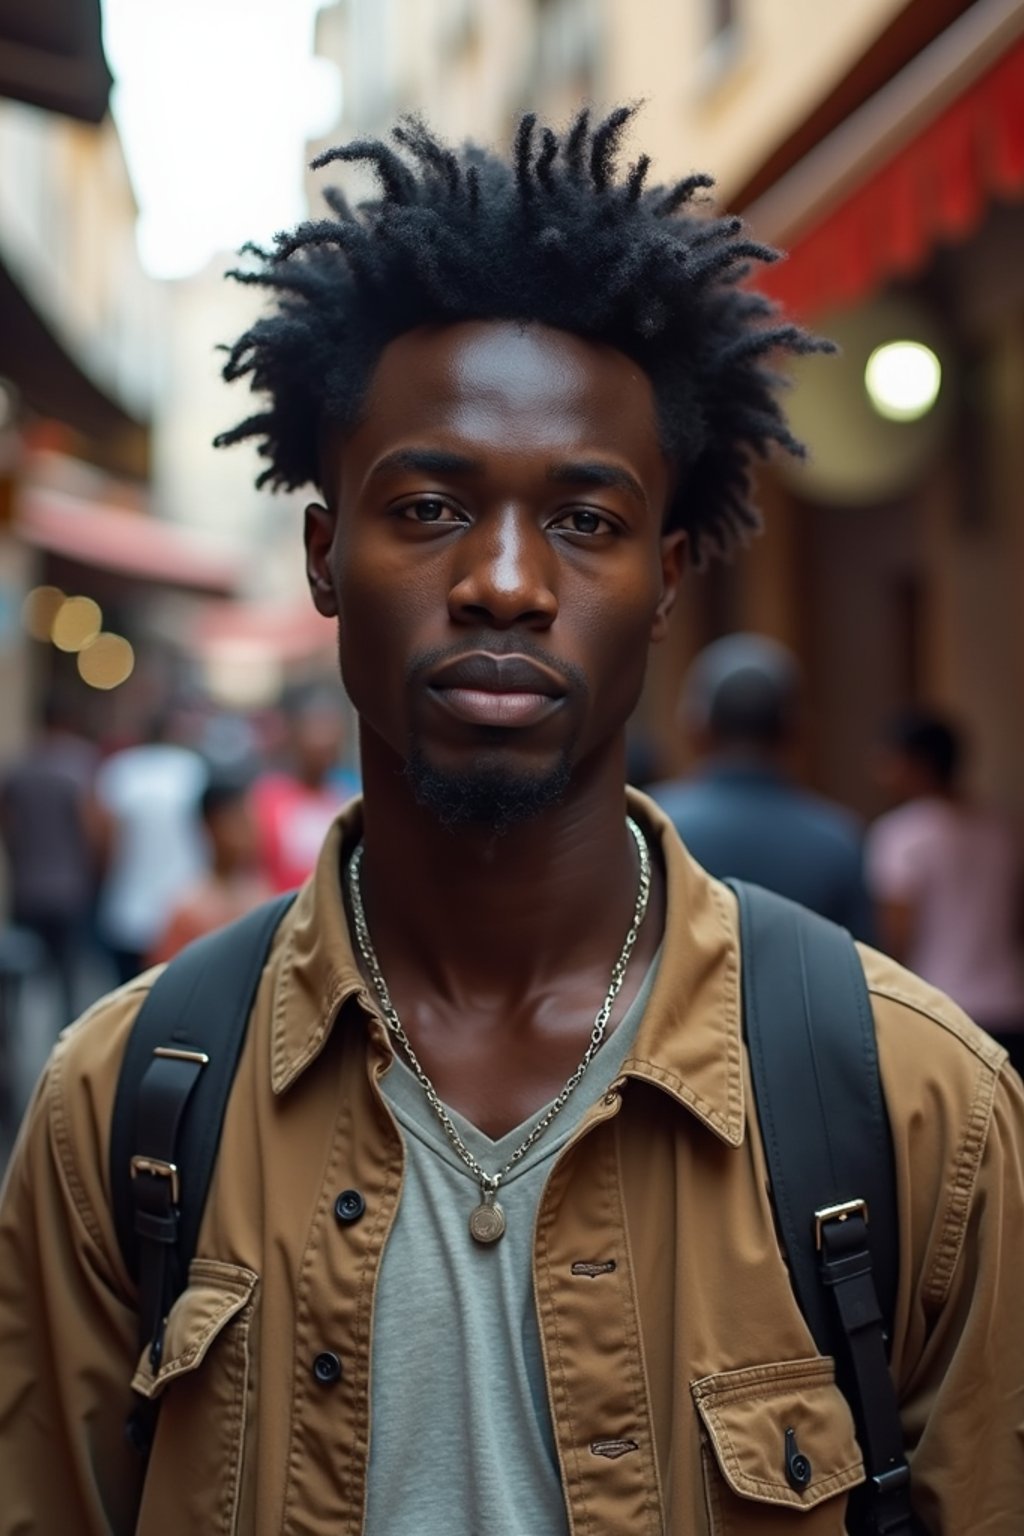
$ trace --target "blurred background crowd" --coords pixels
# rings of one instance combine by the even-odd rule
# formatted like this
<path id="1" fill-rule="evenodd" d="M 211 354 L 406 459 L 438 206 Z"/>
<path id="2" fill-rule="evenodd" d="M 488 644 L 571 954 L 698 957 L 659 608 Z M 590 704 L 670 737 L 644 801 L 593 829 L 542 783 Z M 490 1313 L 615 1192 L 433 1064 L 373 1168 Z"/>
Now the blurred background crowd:
<path id="1" fill-rule="evenodd" d="M 260 464 L 249 447 L 215 454 L 210 440 L 245 408 L 220 382 L 217 347 L 243 330 L 259 300 L 222 277 L 238 247 L 318 210 L 319 185 L 303 167 L 325 144 L 386 130 L 403 111 L 418 111 L 447 136 L 505 143 L 524 108 L 564 121 L 580 104 L 646 100 L 636 133 L 662 181 L 704 168 L 717 176 L 716 201 L 790 256 L 758 279 L 793 315 L 840 342 L 841 355 L 795 366 L 788 404 L 811 454 L 804 465 L 769 464 L 759 476 L 766 531 L 737 562 L 691 575 L 632 726 L 632 779 L 653 789 L 708 867 L 781 885 L 922 970 L 1011 1043 L 1024 1038 L 1017 866 L 1024 812 L 1024 0 L 863 0 L 841 7 L 791 0 L 0 0 L 0 911 L 0 1082 L 6 1138 L 58 1026 L 107 986 L 306 873 L 329 816 L 357 789 L 355 732 L 334 674 L 334 636 L 303 590 L 300 496 L 271 497 L 252 488 Z"/>

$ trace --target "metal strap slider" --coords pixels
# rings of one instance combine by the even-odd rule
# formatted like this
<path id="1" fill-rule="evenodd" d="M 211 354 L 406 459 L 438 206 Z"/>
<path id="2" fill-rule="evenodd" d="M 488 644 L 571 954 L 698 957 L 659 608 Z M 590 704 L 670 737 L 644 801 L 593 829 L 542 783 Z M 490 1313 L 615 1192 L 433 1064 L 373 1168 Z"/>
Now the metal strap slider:
<path id="1" fill-rule="evenodd" d="M 845 1222 L 852 1215 L 861 1215 L 866 1225 L 868 1221 L 868 1207 L 866 1202 L 860 1198 L 846 1202 L 821 1208 L 815 1212 L 815 1236 L 816 1248 L 820 1251 L 822 1244 L 822 1232 L 825 1225 L 833 1221 Z"/>
<path id="2" fill-rule="evenodd" d="M 176 1207 L 180 1202 L 180 1186 L 179 1171 L 177 1165 L 167 1161 L 135 1154 L 131 1159 L 130 1167 L 131 1177 L 135 1178 L 140 1174 L 147 1173 L 151 1175 L 171 1179 L 171 1203 Z"/>

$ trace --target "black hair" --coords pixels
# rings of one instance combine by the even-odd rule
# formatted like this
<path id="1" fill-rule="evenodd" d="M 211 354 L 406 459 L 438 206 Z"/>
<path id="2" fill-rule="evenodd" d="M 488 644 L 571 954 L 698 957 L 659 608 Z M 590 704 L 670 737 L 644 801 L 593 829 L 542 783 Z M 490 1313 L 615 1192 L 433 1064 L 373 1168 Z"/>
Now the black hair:
<path id="1" fill-rule="evenodd" d="M 249 793 L 253 779 L 252 774 L 242 770 L 235 771 L 219 769 L 211 773 L 200 797 L 199 806 L 200 814 L 204 822 L 208 823 L 222 810 L 242 802 Z"/>
<path id="2" fill-rule="evenodd" d="M 725 553 L 758 524 L 749 466 L 774 444 L 802 456 L 775 397 L 780 380 L 766 364 L 772 353 L 832 350 L 830 345 L 781 320 L 772 302 L 743 285 L 753 261 L 772 262 L 779 253 L 747 237 L 739 219 L 697 214 L 693 205 L 713 178 L 694 173 L 670 186 L 646 186 L 649 158 L 641 155 L 623 176 L 615 166 L 622 133 L 636 108 L 621 106 L 594 127 L 583 110 L 561 136 L 529 114 L 520 119 L 510 162 L 470 144 L 453 151 L 416 119 L 404 118 L 391 134 L 395 147 L 371 138 L 326 151 L 311 163 L 316 170 L 334 162 L 366 164 L 375 172 L 381 195 L 352 209 L 336 188 L 324 191 L 332 215 L 276 236 L 272 249 L 244 246 L 254 265 L 227 275 L 272 291 L 277 305 L 231 345 L 223 376 L 230 381 L 248 376 L 254 393 L 270 396 L 268 406 L 214 439 L 218 447 L 255 437 L 267 465 L 256 484 L 291 489 L 318 482 L 322 427 L 355 423 L 372 369 L 387 342 L 419 325 L 481 319 L 533 321 L 610 344 L 635 360 L 652 380 L 664 450 L 683 469 L 665 526 L 686 528 L 695 562 L 711 551 Z"/>
<path id="3" fill-rule="evenodd" d="M 761 672 L 751 670 L 747 672 L 738 671 L 724 681 L 716 692 L 709 709 L 708 724 L 712 735 L 723 745 L 745 745 L 767 749 L 779 746 L 789 734 L 794 719 L 793 699 Z"/>
<path id="4" fill-rule="evenodd" d="M 926 770 L 936 787 L 945 791 L 952 789 L 956 781 L 964 755 L 963 736 L 948 718 L 919 708 L 905 711 L 889 721 L 884 733 L 884 740 L 889 747 Z"/>
<path id="5" fill-rule="evenodd" d="M 781 644 L 767 636 L 753 632 L 734 632 L 719 638 L 703 649 L 692 662 L 685 679 L 682 701 L 684 712 L 692 725 L 706 729 L 717 746 L 755 749 L 767 751 L 780 747 L 792 733 L 795 725 L 800 687 L 799 667 L 794 656 Z"/>

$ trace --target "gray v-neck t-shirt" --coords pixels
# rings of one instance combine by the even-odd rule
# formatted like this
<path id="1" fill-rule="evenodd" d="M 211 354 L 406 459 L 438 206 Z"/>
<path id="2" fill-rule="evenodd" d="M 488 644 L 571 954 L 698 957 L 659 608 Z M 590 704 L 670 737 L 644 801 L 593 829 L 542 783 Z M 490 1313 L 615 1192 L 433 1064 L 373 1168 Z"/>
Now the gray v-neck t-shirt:
<path id="1" fill-rule="evenodd" d="M 544 1186 L 555 1157 L 618 1074 L 633 1042 L 657 972 L 658 951 L 628 1012 L 594 1059 L 567 1105 L 503 1182 L 498 1197 L 508 1220 L 504 1238 L 486 1248 L 472 1241 L 466 1222 L 481 1195 L 476 1180 L 453 1150 L 410 1069 L 398 1056 L 381 1085 L 403 1136 L 407 1164 L 399 1209 L 382 1258 L 375 1303 L 371 1390 L 371 1445 L 364 1536 L 541 1536 L 558 1536 L 568 1525 L 548 1401 L 533 1291 L 532 1256 L 535 1221 Z M 488 1172 L 502 1168 L 543 1111 L 495 1142 L 453 1110 L 451 1114 L 464 1143 Z"/>

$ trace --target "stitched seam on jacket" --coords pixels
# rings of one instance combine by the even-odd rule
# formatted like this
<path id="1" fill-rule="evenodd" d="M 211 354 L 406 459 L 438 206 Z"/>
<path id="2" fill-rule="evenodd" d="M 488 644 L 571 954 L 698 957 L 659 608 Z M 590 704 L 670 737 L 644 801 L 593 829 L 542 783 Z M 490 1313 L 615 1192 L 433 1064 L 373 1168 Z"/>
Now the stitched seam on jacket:
<path id="1" fill-rule="evenodd" d="M 702 1424 L 700 1451 L 702 1476 L 706 1507 L 711 1536 L 728 1536 L 728 1526 L 721 1501 L 724 1480 L 721 1475 L 717 1459 L 711 1448 L 709 1432 Z"/>
<path id="2" fill-rule="evenodd" d="M 215 1335 L 235 1319 L 244 1308 L 248 1297 L 244 1295 L 234 1297 L 232 1310 L 221 1309 L 203 1325 L 193 1342 L 154 1376 L 148 1372 L 136 1373 L 149 1383 L 163 1386 L 189 1370 Z"/>
<path id="3" fill-rule="evenodd" d="M 741 1037 L 741 992 L 736 900 L 724 885 L 713 883 L 712 894 L 724 926 L 730 930 L 730 943 L 725 962 L 726 972 L 729 980 L 730 1000 L 727 1012 L 728 1024 L 728 1102 L 732 1123 L 742 1135 L 744 1120 Z"/>
<path id="4" fill-rule="evenodd" d="M 652 1462 L 651 1423 L 633 1297 L 630 1283 L 632 1277 L 631 1264 L 622 1271 L 620 1282 L 626 1281 L 626 1293 L 620 1315 L 625 1331 L 630 1390 L 635 1420 L 644 1422 L 646 1447 L 644 1454 L 649 1467 Z M 603 1158 L 605 1169 L 603 1182 L 606 1186 L 607 1196 L 614 1209 L 622 1243 L 626 1246 L 625 1216 L 618 1177 L 617 1126 L 605 1124 L 603 1130 L 613 1138 L 612 1145 Z M 652 1521 L 651 1491 L 646 1478 L 642 1480 L 643 1496 L 644 1529 L 659 1530 L 659 1523 Z M 603 1152 L 599 1142 L 594 1142 L 598 1156 Z"/>
<path id="5" fill-rule="evenodd" d="M 285 1092 L 321 1052 L 335 1021 L 335 1017 L 346 994 L 346 987 L 336 978 L 322 1004 L 318 1026 L 305 1042 L 302 1051 L 292 1059 L 287 1058 L 285 1047 L 285 1015 L 289 1009 L 294 973 L 294 929 L 290 929 L 287 934 L 278 977 L 274 989 L 272 1012 L 272 1086 L 276 1094 Z"/>
<path id="6" fill-rule="evenodd" d="M 936 1308 L 945 1302 L 962 1246 L 968 1222 L 971 1203 L 986 1143 L 998 1074 L 990 1070 L 979 1074 L 976 1090 L 954 1166 L 954 1175 L 948 1198 L 942 1232 L 931 1274 L 926 1278 L 922 1287 L 923 1294 Z"/>
<path id="7" fill-rule="evenodd" d="M 64 1053 L 60 1043 L 52 1056 L 52 1087 L 49 1120 L 53 1143 L 62 1177 L 70 1195 L 77 1216 L 107 1262 L 108 1268 L 113 1269 L 111 1258 L 98 1221 L 79 1178 L 73 1154 L 64 1101 Z"/>
<path id="8" fill-rule="evenodd" d="M 809 1357 L 805 1359 L 776 1362 L 703 1377 L 691 1383 L 691 1391 L 696 1400 L 703 1402 L 709 1400 L 720 1401 L 751 1395 L 750 1389 L 757 1386 L 794 1388 L 807 1386 L 834 1385 L 834 1366 L 830 1357 Z"/>
<path id="9" fill-rule="evenodd" d="M 977 1034 L 965 1029 L 959 1019 L 948 1017 L 932 1008 L 925 1006 L 921 999 L 905 992 L 897 986 L 875 982 L 868 982 L 868 990 L 871 997 L 877 997 L 900 1005 L 942 1027 L 991 1069 L 996 1071 L 1007 1053 L 979 1028 Z"/>
<path id="10" fill-rule="evenodd" d="M 664 1498 L 656 1446 L 653 1434 L 653 1412 L 650 1393 L 650 1387 L 639 1321 L 639 1308 L 631 1245 L 629 1239 L 626 1202 L 621 1163 L 621 1141 L 622 1117 L 620 1113 L 611 1128 L 614 1139 L 614 1179 L 622 1246 L 625 1259 L 625 1272 L 628 1304 L 627 1315 L 630 1348 L 637 1380 L 637 1398 L 644 1411 L 647 1434 L 647 1460 L 653 1474 L 655 1506 L 651 1530 L 658 1534 L 664 1530 Z M 645 1501 L 645 1508 L 650 1509 L 650 1499 Z"/>
<path id="11" fill-rule="evenodd" d="M 734 1128 L 718 1110 L 688 1085 L 683 1082 L 673 1073 L 647 1059 L 633 1055 L 623 1063 L 623 1071 L 628 1072 L 631 1067 L 636 1066 L 645 1069 L 645 1073 L 659 1082 L 671 1087 L 686 1103 L 700 1110 L 701 1114 L 731 1140 L 734 1134 Z"/>
<path id="12" fill-rule="evenodd" d="M 221 1509 L 221 1528 L 225 1536 L 235 1536 L 241 1485 L 244 1442 L 245 1407 L 248 1389 L 249 1366 L 248 1333 L 253 1311 L 252 1302 L 237 1317 L 238 1326 L 233 1330 L 236 1360 L 240 1379 L 236 1389 L 228 1428 L 229 1436 L 228 1444 L 235 1447 L 234 1476 L 226 1482 Z"/>
<path id="13" fill-rule="evenodd" d="M 552 1268 L 547 1230 L 551 1223 L 550 1215 L 542 1224 L 538 1223 L 537 1241 L 538 1261 L 544 1271 L 546 1285 L 543 1303 L 543 1311 L 549 1329 L 554 1338 L 557 1370 L 553 1386 L 557 1394 L 561 1415 L 568 1422 L 570 1430 L 569 1442 L 572 1465 L 572 1477 L 582 1509 L 584 1530 L 591 1533 L 594 1529 L 585 1493 L 585 1486 L 580 1463 L 578 1431 L 571 1411 L 572 1397 L 568 1386 L 557 1307 L 552 1304 Z M 567 1500 L 567 1514 L 571 1529 L 575 1534 L 576 1524 L 571 1506 L 571 1501 Z M 550 1182 L 542 1198 L 547 1204 L 551 1193 Z M 563 1173 L 561 1181 L 564 1190 L 565 1178 Z M 558 1438 L 556 1426 L 556 1443 Z"/>
<path id="14" fill-rule="evenodd" d="M 282 1515 L 282 1532 L 288 1531 L 295 1506 L 296 1477 L 304 1461 L 297 1444 L 298 1432 L 302 1426 L 302 1410 L 311 1396 L 308 1369 L 304 1369 L 300 1353 L 306 1342 L 312 1315 L 310 1300 L 311 1281 L 320 1244 L 323 1238 L 330 1192 L 334 1188 L 329 1176 L 340 1162 L 341 1146 L 341 1114 L 336 1117 L 330 1146 L 321 1174 L 321 1189 L 299 1271 L 295 1300 L 295 1342 L 293 1376 L 294 1387 L 291 1397 L 286 1487 Z"/>
<path id="15" fill-rule="evenodd" d="M 771 1502 L 802 1507 L 811 1507 L 796 1492 L 784 1488 L 777 1482 L 765 1480 L 742 1470 L 739 1457 L 726 1426 L 712 1420 L 708 1427 L 712 1439 L 719 1450 L 723 1464 L 732 1474 L 738 1484 L 755 1489 L 759 1492 L 772 1496 Z M 815 1494 L 825 1498 L 847 1486 L 850 1472 L 861 1472 L 861 1462 L 854 1461 L 820 1479 L 815 1479 Z"/>
<path id="16" fill-rule="evenodd" d="M 360 1363 L 358 1376 L 351 1384 L 362 1393 L 366 1412 L 354 1415 L 354 1442 L 360 1453 L 363 1467 L 362 1494 L 357 1509 L 354 1492 L 355 1478 L 348 1479 L 349 1494 L 348 1500 L 353 1533 L 359 1533 L 363 1527 L 368 1487 L 367 1475 L 371 1429 L 372 1333 L 375 1298 L 375 1280 L 379 1273 L 390 1222 L 397 1216 L 404 1176 L 404 1162 L 394 1175 L 389 1175 L 371 1227 L 363 1262 L 358 1273 L 358 1294 L 355 1308 L 354 1357 Z M 404 1158 L 403 1138 L 392 1120 L 392 1133 L 396 1136 L 400 1154 Z M 391 1112 L 381 1096 L 380 1102 L 385 1114 L 390 1117 Z M 361 1433 L 357 1427 L 361 1421 L 365 1425 Z M 376 1090 L 371 1086 L 370 1093 L 379 1092 L 379 1081 Z"/>
<path id="17" fill-rule="evenodd" d="M 748 1403 L 770 1403 L 778 1400 L 780 1393 L 767 1387 L 761 1391 L 750 1391 L 750 1390 L 711 1394 L 699 1400 L 709 1413 L 715 1413 L 721 1407 L 727 1407 L 737 1402 Z M 787 1389 L 798 1390 L 802 1387 L 812 1388 L 818 1384 L 812 1381 L 800 1382 L 786 1382 Z"/>

